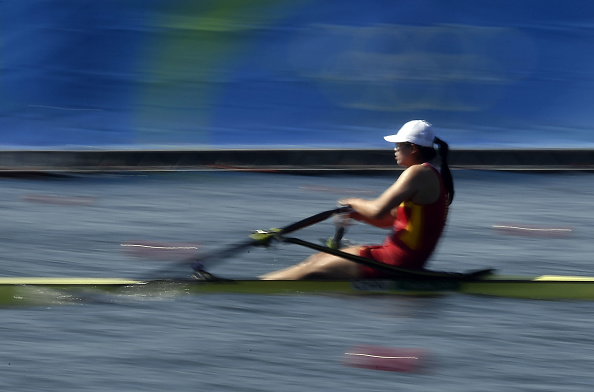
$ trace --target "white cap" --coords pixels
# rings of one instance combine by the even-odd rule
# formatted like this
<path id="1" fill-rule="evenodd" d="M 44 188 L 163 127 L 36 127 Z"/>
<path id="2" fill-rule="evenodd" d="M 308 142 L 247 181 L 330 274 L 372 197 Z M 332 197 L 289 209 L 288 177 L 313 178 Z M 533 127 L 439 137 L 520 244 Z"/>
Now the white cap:
<path id="1" fill-rule="evenodd" d="M 430 123 L 423 120 L 413 120 L 404 124 L 397 134 L 383 137 L 385 140 L 392 143 L 398 143 L 407 142 L 426 147 L 432 147 L 434 144 L 435 134 Z"/>

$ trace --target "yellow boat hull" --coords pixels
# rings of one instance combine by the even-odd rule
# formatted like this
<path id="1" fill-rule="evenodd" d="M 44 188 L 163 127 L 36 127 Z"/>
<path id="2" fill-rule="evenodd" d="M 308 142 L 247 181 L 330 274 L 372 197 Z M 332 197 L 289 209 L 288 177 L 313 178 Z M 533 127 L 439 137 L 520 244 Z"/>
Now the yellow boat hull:
<path id="1" fill-rule="evenodd" d="M 533 277 L 516 277 L 496 275 L 491 275 L 483 278 L 471 279 L 411 279 L 336 281 L 294 281 L 222 280 L 204 281 L 188 279 L 166 280 L 152 280 L 148 281 L 118 278 L 88 278 L 66 277 L 62 278 L 42 277 L 8 277 L 0 278 L 0 306 L 35 304 L 41 305 L 80 302 L 84 302 L 94 294 L 140 295 L 149 296 L 220 293 L 274 295 L 319 294 L 376 295 L 433 296 L 454 293 L 499 297 L 552 300 L 594 300 L 594 277 L 544 275 Z"/>

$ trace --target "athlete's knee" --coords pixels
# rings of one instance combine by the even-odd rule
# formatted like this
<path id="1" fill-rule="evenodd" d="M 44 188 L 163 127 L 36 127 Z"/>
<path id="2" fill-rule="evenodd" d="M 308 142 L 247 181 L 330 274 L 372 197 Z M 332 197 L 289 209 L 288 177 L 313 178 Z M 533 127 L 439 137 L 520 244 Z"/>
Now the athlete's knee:
<path id="1" fill-rule="evenodd" d="M 327 254 L 321 253 L 317 253 L 310 256 L 300 263 L 300 265 L 305 266 L 314 266 L 318 264 L 323 261 L 326 256 L 328 256 Z"/>

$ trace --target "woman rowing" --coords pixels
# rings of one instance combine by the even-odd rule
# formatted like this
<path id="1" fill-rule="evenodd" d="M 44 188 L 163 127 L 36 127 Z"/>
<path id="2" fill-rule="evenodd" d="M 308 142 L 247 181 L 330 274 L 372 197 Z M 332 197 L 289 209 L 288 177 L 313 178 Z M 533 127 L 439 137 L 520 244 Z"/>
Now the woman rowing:
<path id="1" fill-rule="evenodd" d="M 394 184 L 375 199 L 348 198 L 338 201 L 341 204 L 350 206 L 353 210 L 348 217 L 379 227 L 393 229 L 382 245 L 357 246 L 340 249 L 344 252 L 372 259 L 382 263 L 408 269 L 423 269 L 428 259 L 434 250 L 446 223 L 448 208 L 454 197 L 453 180 L 447 163 L 448 145 L 434 134 L 431 124 L 421 120 L 413 120 L 404 124 L 397 134 L 384 137 L 386 141 L 395 143 L 395 158 L 398 164 L 406 168 Z M 269 280 L 336 279 L 380 278 L 389 276 L 389 272 L 382 271 L 325 253 L 319 253 L 311 256 L 303 262 L 294 266 L 262 275 L 260 279 Z M 436 157 L 435 145 L 437 145 L 441 161 L 440 171 L 430 162 Z"/>

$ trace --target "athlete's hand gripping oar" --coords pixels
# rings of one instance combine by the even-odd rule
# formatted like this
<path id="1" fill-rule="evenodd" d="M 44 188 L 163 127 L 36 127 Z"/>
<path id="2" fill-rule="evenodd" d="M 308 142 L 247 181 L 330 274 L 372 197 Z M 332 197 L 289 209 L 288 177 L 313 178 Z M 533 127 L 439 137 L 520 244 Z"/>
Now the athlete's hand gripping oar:
<path id="1" fill-rule="evenodd" d="M 347 212 L 352 212 L 352 208 L 346 212 L 348 213 L 335 214 L 333 219 L 335 227 L 335 232 L 333 236 L 325 241 L 325 245 L 329 248 L 334 249 L 341 249 L 342 240 L 346 230 L 346 227 L 350 225 L 351 221 L 350 214 Z"/>
<path id="2" fill-rule="evenodd" d="M 257 231 L 253 233 L 250 239 L 231 246 L 228 248 L 207 254 L 201 255 L 187 261 L 191 263 L 194 270 L 199 271 L 203 270 L 207 261 L 215 259 L 219 261 L 251 246 L 266 246 L 274 239 L 285 234 L 288 234 L 326 220 L 334 215 L 351 211 L 351 207 L 345 206 L 319 213 L 279 229 L 273 229 L 265 231 Z"/>

